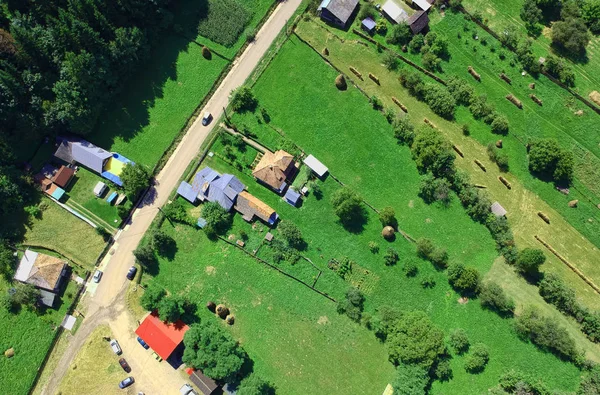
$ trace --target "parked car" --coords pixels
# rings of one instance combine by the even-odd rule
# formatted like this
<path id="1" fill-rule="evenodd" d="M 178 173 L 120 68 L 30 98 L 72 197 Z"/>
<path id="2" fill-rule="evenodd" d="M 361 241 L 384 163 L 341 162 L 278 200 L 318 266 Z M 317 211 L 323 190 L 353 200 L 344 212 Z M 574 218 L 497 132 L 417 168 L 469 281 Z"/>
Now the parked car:
<path id="1" fill-rule="evenodd" d="M 110 342 L 110 345 L 113 351 L 116 355 L 120 355 L 122 354 L 122 350 L 119 344 L 116 339 L 112 339 Z"/>
<path id="2" fill-rule="evenodd" d="M 137 339 L 137 341 L 141 344 L 143 348 L 147 350 L 148 348 L 149 350 L 149 345 L 142 339 L 138 336 Z"/>
<path id="3" fill-rule="evenodd" d="M 93 280 L 95 283 L 99 283 L 102 277 L 103 273 L 102 271 L 98 270 L 97 269 L 93 276 Z"/>
<path id="4" fill-rule="evenodd" d="M 162 357 L 161 357 L 155 352 L 153 352 L 152 355 L 158 362 L 161 362 L 163 360 Z"/>
<path id="5" fill-rule="evenodd" d="M 101 197 L 105 192 L 108 188 L 106 184 L 100 181 L 95 185 L 95 186 L 93 190 L 94 195 L 97 197 Z"/>
<path id="6" fill-rule="evenodd" d="M 137 267 L 133 266 L 131 266 L 126 276 L 128 278 L 126 279 L 132 280 L 134 279 L 137 272 Z"/>
<path id="7" fill-rule="evenodd" d="M 180 395 L 197 395 L 197 394 L 189 384 L 184 384 L 180 389 Z"/>
<path id="8" fill-rule="evenodd" d="M 133 377 L 130 376 L 123 380 L 119 383 L 119 388 L 123 389 L 128 387 L 132 385 L 135 381 Z"/>
<path id="9" fill-rule="evenodd" d="M 129 373 L 131 372 L 131 368 L 130 366 L 124 358 L 120 358 L 119 361 L 120 366 L 122 367 L 125 372 Z"/>
<path id="10" fill-rule="evenodd" d="M 202 125 L 205 126 L 206 126 L 211 122 L 212 118 L 213 118 L 211 113 L 207 111 L 207 112 L 204 113 L 202 120 Z"/>

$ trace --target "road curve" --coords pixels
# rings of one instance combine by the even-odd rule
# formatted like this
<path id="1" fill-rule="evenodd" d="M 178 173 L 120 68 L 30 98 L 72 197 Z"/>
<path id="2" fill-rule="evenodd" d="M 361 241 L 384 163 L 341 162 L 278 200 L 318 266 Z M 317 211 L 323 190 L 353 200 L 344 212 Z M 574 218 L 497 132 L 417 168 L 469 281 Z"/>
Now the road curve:
<path id="1" fill-rule="evenodd" d="M 185 382 L 183 376 L 164 362 L 160 364 L 149 357 L 149 353 L 144 353 L 141 347 L 136 346 L 133 330 L 137 324 L 126 307 L 125 299 L 127 282 L 125 275 L 129 267 L 134 264 L 133 252 L 148 229 L 158 212 L 158 208 L 165 204 L 172 190 L 176 187 L 186 168 L 196 156 L 202 144 L 215 126 L 216 122 L 206 127 L 202 126 L 199 116 L 183 138 L 156 179 L 156 184 L 135 211 L 130 222 L 116 237 L 116 241 L 113 249 L 106 259 L 103 277 L 93 296 L 87 295 L 82 302 L 87 304 L 86 317 L 79 329 L 70 341 L 69 346 L 56 367 L 42 393 L 47 394 L 55 394 L 63 377 L 81 346 L 98 325 L 108 323 L 114 335 L 123 346 L 124 354 L 136 374 L 136 388 L 147 393 L 176 394 L 180 386 Z M 216 120 L 220 118 L 229 102 L 229 94 L 243 84 L 265 54 L 277 36 L 300 5 L 302 0 L 287 0 L 280 3 L 258 32 L 256 38 L 234 62 L 232 68 L 201 112 L 210 111 Z"/>

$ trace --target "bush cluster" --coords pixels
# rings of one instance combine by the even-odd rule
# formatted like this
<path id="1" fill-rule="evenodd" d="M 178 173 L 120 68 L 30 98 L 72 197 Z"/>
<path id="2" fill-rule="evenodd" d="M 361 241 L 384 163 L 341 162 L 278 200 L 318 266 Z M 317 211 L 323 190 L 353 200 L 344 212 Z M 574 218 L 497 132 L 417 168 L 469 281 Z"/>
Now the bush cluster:
<path id="1" fill-rule="evenodd" d="M 460 355 L 465 353 L 469 350 L 470 342 L 467 333 L 461 328 L 457 328 L 450 333 L 449 340 L 450 345 L 456 353 Z"/>
<path id="2" fill-rule="evenodd" d="M 489 360 L 489 352 L 488 348 L 485 344 L 481 343 L 477 343 L 472 346 L 469 354 L 466 358 L 465 363 L 465 370 L 470 373 L 478 373 L 484 370 Z"/>
<path id="3" fill-rule="evenodd" d="M 472 295 L 478 293 L 481 279 L 481 276 L 478 270 L 472 267 L 466 267 L 460 263 L 454 263 L 448 267 L 448 278 L 450 285 L 460 293 Z"/>
<path id="4" fill-rule="evenodd" d="M 501 286 L 494 282 L 489 281 L 482 284 L 479 295 L 479 299 L 482 306 L 491 310 L 493 310 L 504 316 L 511 316 L 514 314 L 515 304 L 513 300 L 507 296 Z"/>
<path id="5" fill-rule="evenodd" d="M 543 65 L 543 70 L 557 79 L 567 86 L 574 86 L 575 82 L 575 75 L 572 67 L 567 64 L 563 59 L 550 55 L 549 55 Z"/>
<path id="6" fill-rule="evenodd" d="M 435 113 L 447 119 L 453 118 L 456 105 L 456 101 L 447 88 L 441 85 L 430 83 L 425 83 L 421 75 L 415 72 L 412 72 L 403 68 L 400 72 L 399 82 L 408 90 L 410 94 L 418 99 L 426 102 Z"/>
<path id="7" fill-rule="evenodd" d="M 421 177 L 419 192 L 419 196 L 428 204 L 439 201 L 445 205 L 449 205 L 451 201 L 451 184 L 444 178 L 435 178 L 432 173 L 428 173 Z"/>
<path id="8" fill-rule="evenodd" d="M 435 266 L 439 268 L 446 268 L 448 265 L 448 254 L 446 250 L 442 248 L 435 247 L 433 243 L 430 239 L 422 238 L 416 242 L 418 256 L 422 258 L 431 262 Z"/>
<path id="9" fill-rule="evenodd" d="M 533 141 L 529 144 L 529 167 L 530 171 L 543 177 L 547 177 L 558 183 L 563 183 L 568 185 L 571 181 L 573 177 L 574 167 L 574 158 L 571 151 L 561 147 L 557 140 L 550 138 L 546 139 L 541 139 Z"/>
<path id="10" fill-rule="evenodd" d="M 365 297 L 358 288 L 350 287 L 345 294 L 345 298 L 338 303 L 337 308 L 337 312 L 340 314 L 345 314 L 351 319 L 356 322 L 359 322 L 361 319 L 364 306 Z"/>
<path id="11" fill-rule="evenodd" d="M 487 147 L 487 151 L 489 159 L 495 163 L 496 163 L 500 170 L 504 172 L 508 171 L 509 168 L 508 155 L 497 148 L 494 143 L 490 143 Z"/>

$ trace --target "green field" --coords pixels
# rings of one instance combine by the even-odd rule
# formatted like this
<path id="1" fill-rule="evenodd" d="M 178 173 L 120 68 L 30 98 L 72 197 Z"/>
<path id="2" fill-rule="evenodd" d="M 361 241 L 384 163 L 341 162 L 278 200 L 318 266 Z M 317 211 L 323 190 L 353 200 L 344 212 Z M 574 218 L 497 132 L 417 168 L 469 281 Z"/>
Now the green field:
<path id="1" fill-rule="evenodd" d="M 15 356 L 9 359 L 4 357 L 0 358 L 0 371 L 2 375 L 0 382 L 0 393 L 7 394 L 24 394 L 28 392 L 38 370 L 51 344 L 55 334 L 55 328 L 60 325 L 76 292 L 77 288 L 74 282 L 69 281 L 65 291 L 62 295 L 62 301 L 56 301 L 55 309 L 42 310 L 39 314 L 25 309 L 16 314 L 12 314 L 0 308 L 0 347 L 2 351 L 12 347 L 15 351 Z M 0 293 L 4 295 L 10 285 L 0 278 Z"/>
<path id="2" fill-rule="evenodd" d="M 379 393 L 391 378 L 391 365 L 386 361 L 385 354 L 368 331 L 335 314 L 331 302 L 290 279 L 279 275 L 221 241 L 208 243 L 202 233 L 179 225 L 173 228 L 166 220 L 161 227 L 177 240 L 177 250 L 172 260 L 162 259 L 155 279 L 172 292 L 186 294 L 202 306 L 208 299 L 232 305 L 237 323 L 231 328 L 255 362 L 255 369 L 285 393 L 306 393 L 305 384 L 318 382 L 326 393 Z M 450 260 L 477 267 L 482 273 L 488 272 L 497 256 L 493 241 L 485 228 L 471 221 L 455 198 L 449 208 L 425 204 L 417 195 L 419 177 L 408 149 L 397 144 L 382 114 L 371 109 L 367 99 L 354 87 L 340 93 L 333 84 L 337 72 L 328 66 L 311 49 L 292 36 L 253 88 L 261 106 L 267 109 L 273 126 L 279 128 L 305 151 L 313 154 L 329 167 L 331 174 L 358 191 L 366 201 L 379 208 L 390 205 L 395 208 L 400 228 L 414 237 L 428 237 L 449 251 Z M 330 195 L 341 186 L 330 176 L 322 184 L 323 198 L 308 197 L 300 208 L 293 208 L 275 194 L 255 182 L 247 170 L 239 171 L 222 159 L 222 146 L 216 145 L 211 148 L 217 154 L 202 164 L 237 175 L 253 194 L 274 208 L 282 218 L 294 222 L 301 230 L 309 247 L 301 253 L 312 260 L 316 268 L 303 260 L 292 266 L 284 261 L 277 267 L 311 284 L 318 272 L 323 272 L 316 283 L 317 289 L 339 299 L 349 285 L 326 267 L 328 259 L 348 256 L 359 264 L 349 282 L 361 286 L 367 297 L 366 310 L 370 313 L 382 305 L 391 305 L 405 310 L 422 309 L 447 333 L 455 327 L 464 327 L 473 342 L 483 342 L 490 347 L 491 360 L 485 371 L 477 375 L 465 374 L 462 356 L 451 359 L 455 378 L 445 383 L 434 382 L 433 393 L 481 393 L 495 385 L 501 372 L 514 368 L 544 379 L 552 389 L 574 390 L 579 376 L 578 368 L 520 341 L 513 332 L 510 320 L 481 309 L 477 301 L 459 305 L 457 295 L 448 285 L 445 273 L 437 271 L 428 263 L 418 260 L 419 273 L 416 278 L 405 278 L 401 265 L 408 260 L 416 260 L 414 246 L 400 236 L 390 245 L 380 237 L 381 227 L 375 213 L 369 209 L 365 225 L 354 232 L 347 231 L 338 223 L 329 202 Z M 253 114 L 235 115 L 234 122 L 245 122 L 258 137 L 276 140 L 273 130 Z M 249 236 L 246 249 L 252 252 L 261 241 L 266 228 L 254 229 L 236 218 L 232 232 L 237 235 L 242 228 Z M 389 245 L 399 250 L 401 263 L 391 268 L 383 265 L 383 254 Z M 363 380 L 356 380 L 356 372 L 363 372 L 377 384 L 364 391 Z M 343 354 L 347 348 L 340 346 L 340 336 L 346 338 L 344 344 L 351 343 L 356 355 L 349 361 Z M 433 289 L 424 289 L 420 283 L 425 276 L 433 276 L 437 284 Z M 344 362 L 323 368 L 322 356 L 326 354 Z M 373 255 L 367 246 L 370 241 L 378 242 L 382 251 Z M 293 361 L 301 361 L 302 374 L 289 372 Z M 285 314 L 285 322 L 274 328 L 268 317 L 278 318 Z M 267 260 L 270 256 L 268 246 L 262 246 L 257 254 Z M 360 356 L 369 347 L 376 364 Z M 597 357 L 595 348 L 590 347 L 590 357 Z M 579 344 L 590 346 L 579 334 Z M 311 328 L 311 335 L 297 336 Z M 198 217 L 199 210 L 195 207 L 192 211 Z M 331 323 L 322 327 L 318 321 Z M 201 316 L 209 316 L 202 308 Z M 188 273 L 184 278 L 176 273 Z"/>

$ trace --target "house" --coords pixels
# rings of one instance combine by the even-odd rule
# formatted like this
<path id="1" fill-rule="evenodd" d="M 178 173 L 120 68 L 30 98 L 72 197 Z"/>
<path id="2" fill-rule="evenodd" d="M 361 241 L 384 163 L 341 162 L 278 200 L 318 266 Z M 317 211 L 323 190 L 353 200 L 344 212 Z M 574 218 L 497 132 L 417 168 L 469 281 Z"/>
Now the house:
<path id="1" fill-rule="evenodd" d="M 216 382 L 210 378 L 206 376 L 199 370 L 190 369 L 189 373 L 190 377 L 190 381 L 196 386 L 203 395 L 211 395 L 219 393 L 220 386 Z"/>
<path id="2" fill-rule="evenodd" d="M 397 24 L 402 23 L 407 21 L 409 17 L 406 11 L 402 8 L 395 2 L 392 0 L 388 0 L 382 7 L 381 9 L 385 17 L 393 23 Z"/>
<path id="3" fill-rule="evenodd" d="M 417 5 L 420 9 L 424 11 L 428 11 L 431 8 L 432 4 L 427 0 L 412 0 L 413 3 Z"/>
<path id="4" fill-rule="evenodd" d="M 324 165 L 311 154 L 310 154 L 303 161 L 305 165 L 306 165 L 320 178 L 324 177 L 324 175 L 328 173 L 328 168 Z"/>
<path id="5" fill-rule="evenodd" d="M 42 295 L 42 303 L 49 307 L 53 307 L 55 296 L 59 293 L 61 281 L 67 272 L 67 264 L 64 260 L 48 255 L 32 251 L 28 249 L 25 252 L 17 268 L 14 279 L 23 283 L 30 284 L 39 289 Z"/>
<path id="6" fill-rule="evenodd" d="M 361 24 L 361 28 L 368 33 L 372 35 L 375 31 L 376 23 L 371 17 L 368 17 L 363 20 Z"/>
<path id="7" fill-rule="evenodd" d="M 300 193 L 296 192 L 294 189 L 290 188 L 289 187 L 283 199 L 289 204 L 295 207 L 296 207 L 298 203 L 300 200 Z"/>
<path id="8" fill-rule="evenodd" d="M 234 205 L 238 194 L 246 188 L 237 177 L 230 174 L 226 174 L 220 175 L 209 167 L 205 167 L 196 174 L 191 185 L 183 180 L 178 188 L 177 193 L 187 200 L 194 204 L 197 200 L 204 201 L 216 202 L 228 212 Z"/>
<path id="9" fill-rule="evenodd" d="M 358 7 L 359 0 L 323 0 L 318 8 L 318 12 L 322 20 L 339 26 L 343 28 L 347 27 L 350 20 Z"/>
<path id="10" fill-rule="evenodd" d="M 506 209 L 505 209 L 496 201 L 491 205 L 490 209 L 494 215 L 495 215 L 498 217 L 502 217 L 506 215 L 507 213 Z"/>
<path id="11" fill-rule="evenodd" d="M 269 187 L 279 194 L 286 188 L 288 182 L 295 174 L 296 168 L 293 156 L 285 151 L 279 150 L 274 153 L 267 151 L 261 158 L 259 162 L 254 169 L 252 174 L 257 181 Z"/>
<path id="12" fill-rule="evenodd" d="M 52 181 L 58 186 L 62 188 L 66 188 L 75 174 L 75 170 L 71 168 L 65 166 L 61 166 L 53 176 Z"/>
<path id="13" fill-rule="evenodd" d="M 277 213 L 271 207 L 246 191 L 242 191 L 237 197 L 237 201 L 235 206 L 235 210 L 241 213 L 243 217 L 243 219 L 249 222 L 254 220 L 255 216 L 270 225 L 272 225 L 277 221 L 278 217 Z"/>
<path id="14" fill-rule="evenodd" d="M 410 27 L 413 34 L 418 34 L 425 30 L 428 26 L 429 21 L 427 13 L 423 11 L 418 11 L 411 15 L 407 21 L 407 23 Z"/>
<path id="15" fill-rule="evenodd" d="M 154 352 L 159 355 L 162 359 L 167 360 L 180 345 L 183 341 L 184 335 L 189 328 L 183 321 L 179 320 L 174 323 L 164 323 L 158 316 L 157 310 L 147 315 L 135 332 L 140 338 L 150 346 Z"/>
<path id="16" fill-rule="evenodd" d="M 34 176 L 34 180 L 39 186 L 42 192 L 53 198 L 58 201 L 62 198 L 65 193 L 65 191 L 61 188 L 55 184 L 49 179 L 45 177 L 43 173 L 39 173 Z"/>

